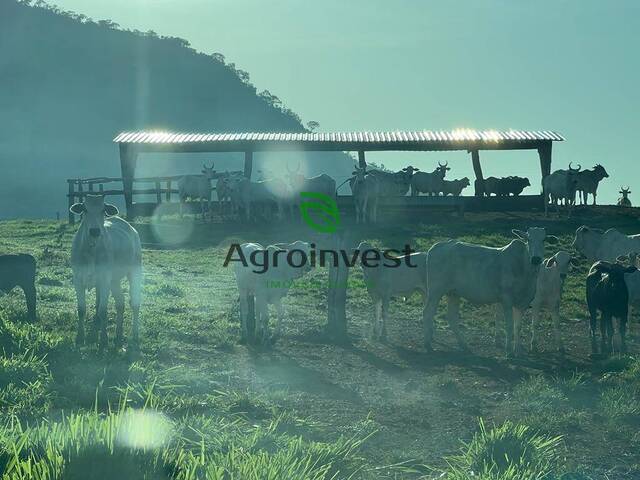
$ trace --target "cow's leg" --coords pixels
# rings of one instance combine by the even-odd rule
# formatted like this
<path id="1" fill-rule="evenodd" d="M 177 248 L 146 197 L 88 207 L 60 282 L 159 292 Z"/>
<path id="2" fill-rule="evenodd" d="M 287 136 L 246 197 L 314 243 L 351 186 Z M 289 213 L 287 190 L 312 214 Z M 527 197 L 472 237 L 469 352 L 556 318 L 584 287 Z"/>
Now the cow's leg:
<path id="1" fill-rule="evenodd" d="M 179 215 L 182 220 L 183 217 L 184 201 L 186 201 L 182 198 L 180 198 L 179 207 Z"/>
<path id="2" fill-rule="evenodd" d="M 427 296 L 427 300 L 423 312 L 423 323 L 425 347 L 427 351 L 432 351 L 432 345 L 435 327 L 434 320 L 438 305 L 442 295 L 432 291 L 430 291 Z"/>
<path id="3" fill-rule="evenodd" d="M 513 333 L 514 328 L 513 315 L 513 309 L 511 303 L 507 302 L 503 302 L 502 307 L 504 317 L 505 325 L 505 350 L 508 357 L 513 353 Z"/>
<path id="4" fill-rule="evenodd" d="M 27 308 L 27 315 L 30 322 L 36 322 L 36 292 L 35 283 L 31 280 L 28 284 L 22 285 L 22 289 L 24 294 Z"/>
<path id="5" fill-rule="evenodd" d="M 366 339 L 372 340 L 378 338 L 378 327 L 382 313 L 382 300 L 378 298 L 373 299 L 374 305 L 374 313 L 373 322 L 369 322 L 365 323 L 363 334 Z"/>
<path id="6" fill-rule="evenodd" d="M 521 352 L 521 326 L 523 314 L 522 310 L 518 308 L 514 308 L 513 311 L 514 333 L 514 355 L 519 356 Z"/>
<path id="7" fill-rule="evenodd" d="M 139 345 L 139 339 L 140 321 L 139 317 L 142 297 L 142 266 L 135 266 L 132 270 L 128 278 L 129 282 L 129 287 L 130 305 L 132 313 L 132 325 L 130 346 L 136 349 Z"/>
<path id="8" fill-rule="evenodd" d="M 535 353 L 538 349 L 537 336 L 537 328 L 539 323 L 540 311 L 540 305 L 534 304 L 531 311 L 531 334 L 530 351 Z"/>
<path id="9" fill-rule="evenodd" d="M 116 337 L 115 344 L 118 349 L 123 343 L 123 325 L 125 304 L 121 281 L 116 279 L 112 280 L 111 291 L 115 301 L 116 317 Z"/>
<path id="10" fill-rule="evenodd" d="M 447 312 L 448 324 L 455 336 L 460 348 L 466 351 L 468 347 L 460 331 L 460 298 L 456 295 L 447 295 Z"/>
<path id="11" fill-rule="evenodd" d="M 84 285 L 74 279 L 74 285 L 76 293 L 78 318 L 76 341 L 77 346 L 84 344 L 84 324 L 86 312 L 86 290 Z"/>
<path id="12" fill-rule="evenodd" d="M 627 321 L 626 316 L 621 316 L 619 320 L 620 340 L 620 352 L 622 353 L 627 353 L 626 337 L 627 325 Z"/>
<path id="13" fill-rule="evenodd" d="M 553 323 L 554 332 L 556 347 L 559 353 L 564 353 L 565 349 L 562 341 L 560 329 L 560 316 L 559 305 L 553 307 L 551 314 Z"/>
<path id="14" fill-rule="evenodd" d="M 97 324 L 99 335 L 99 350 L 102 351 L 107 347 L 108 340 L 107 333 L 107 310 L 110 293 L 111 282 L 108 274 L 100 269 L 97 271 L 96 292 L 96 296 L 99 300 L 97 304 Z"/>
<path id="15" fill-rule="evenodd" d="M 259 326 L 259 335 L 261 339 L 263 345 L 267 346 L 271 344 L 269 333 L 269 310 L 267 300 L 259 297 L 256 297 L 256 321 Z"/>
<path id="16" fill-rule="evenodd" d="M 596 195 L 597 195 L 595 191 L 593 193 L 592 191 L 593 200 L 593 204 L 595 207 L 596 203 Z"/>
<path id="17" fill-rule="evenodd" d="M 240 297 L 239 301 L 240 307 L 241 334 L 241 341 L 248 342 L 249 338 L 248 331 L 247 319 L 249 314 L 249 305 L 248 294 L 240 290 Z"/>
<path id="18" fill-rule="evenodd" d="M 497 304 L 495 306 L 495 315 L 494 336 L 494 340 L 496 347 L 500 347 L 500 343 L 502 338 L 502 334 L 504 333 L 501 328 L 502 323 L 500 322 L 504 319 L 501 318 L 501 305 Z"/>
<path id="19" fill-rule="evenodd" d="M 597 346 L 596 332 L 597 316 L 597 310 L 591 306 L 588 306 L 590 318 L 590 330 L 591 346 L 592 354 L 598 353 Z"/>
<path id="20" fill-rule="evenodd" d="M 600 320 L 601 342 L 601 353 L 604 354 L 610 353 L 610 345 L 611 341 L 608 337 L 609 329 L 609 323 L 611 323 L 611 317 L 609 313 L 602 312 Z"/>
<path id="21" fill-rule="evenodd" d="M 388 314 L 390 299 L 386 298 L 382 300 L 381 317 L 381 322 L 380 326 L 379 339 L 383 341 L 387 339 L 387 326 Z"/>
<path id="22" fill-rule="evenodd" d="M 279 339 L 282 335 L 282 324 L 284 317 L 284 307 L 280 298 L 275 304 L 277 315 L 277 320 L 275 332 L 273 339 Z"/>

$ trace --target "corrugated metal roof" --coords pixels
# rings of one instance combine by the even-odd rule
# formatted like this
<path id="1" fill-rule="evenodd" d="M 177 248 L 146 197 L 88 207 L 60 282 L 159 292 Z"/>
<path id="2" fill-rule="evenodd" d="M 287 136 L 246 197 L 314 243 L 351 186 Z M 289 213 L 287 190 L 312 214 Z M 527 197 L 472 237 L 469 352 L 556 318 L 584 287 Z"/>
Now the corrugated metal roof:
<path id="1" fill-rule="evenodd" d="M 363 132 L 316 133 L 302 132 L 269 133 L 265 132 L 235 133 L 180 133 L 161 131 L 122 132 L 114 138 L 114 142 L 124 145 L 136 145 L 139 150 L 213 151 L 267 150 L 271 148 L 295 149 L 348 150 L 438 150 L 471 149 L 534 148 L 542 142 L 563 141 L 563 137 L 554 131 L 486 130 L 458 129 L 446 131 L 434 131 L 428 130 L 412 131 Z"/>
<path id="2" fill-rule="evenodd" d="M 408 142 L 471 141 L 491 142 L 502 141 L 564 141 L 564 137 L 554 131 L 528 131 L 510 130 L 506 131 L 461 129 L 448 131 L 410 131 L 315 133 L 300 132 L 274 133 L 214 133 L 206 134 L 166 132 L 162 131 L 136 132 L 122 132 L 114 138 L 114 142 L 121 143 L 192 143 L 238 141 L 313 142 L 342 142 L 346 143 L 389 142 Z"/>

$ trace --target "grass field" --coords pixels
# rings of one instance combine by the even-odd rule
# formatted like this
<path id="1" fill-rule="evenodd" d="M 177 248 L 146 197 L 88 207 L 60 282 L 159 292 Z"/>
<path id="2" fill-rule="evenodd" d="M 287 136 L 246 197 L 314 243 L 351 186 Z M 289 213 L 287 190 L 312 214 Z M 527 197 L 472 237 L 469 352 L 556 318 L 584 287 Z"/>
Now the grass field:
<path id="1" fill-rule="evenodd" d="M 387 343 L 366 342 L 361 331 L 374 312 L 357 269 L 351 272 L 357 286 L 349 291 L 347 309 L 350 343 L 341 346 L 328 342 L 322 333 L 326 318 L 326 289 L 308 287 L 326 282 L 327 271 L 319 268 L 306 275 L 287 297 L 283 337 L 269 350 L 239 344 L 237 291 L 232 270 L 221 266 L 229 245 L 233 241 L 277 242 L 308 238 L 310 231 L 301 225 L 284 230 L 275 226 L 252 232 L 243 227 L 227 232 L 222 225 L 181 224 L 169 218 L 162 226 L 136 223 L 144 242 L 144 280 L 140 355 L 135 358 L 113 348 L 100 356 L 94 346 L 74 348 L 76 313 L 69 258 L 74 227 L 51 221 L 0 221 L 0 253 L 31 252 L 38 260 L 38 323 L 28 325 L 21 291 L 0 297 L 0 339 L 5 354 L 0 359 L 0 461 L 6 478 L 355 479 L 385 478 L 508 479 L 562 478 L 569 479 L 640 479 L 640 330 L 636 319 L 630 328 L 629 356 L 591 359 L 584 295 L 585 262 L 568 277 L 562 310 L 562 334 L 568 354 L 563 358 L 556 355 L 549 318 L 540 324 L 540 352 L 509 360 L 493 342 L 494 308 L 462 304 L 464 331 L 472 352 L 460 353 L 440 311 L 433 354 L 422 348 L 421 301 L 419 296 L 392 302 Z M 570 247 L 574 229 L 582 223 L 637 233 L 640 228 L 636 214 L 605 208 L 579 211 L 571 221 L 526 214 L 468 215 L 464 218 L 436 216 L 419 223 L 358 231 L 361 238 L 392 249 L 408 243 L 422 251 L 440 239 L 455 238 L 496 246 L 511 240 L 510 229 L 539 225 L 562 238 L 559 246 L 548 247 L 547 254 Z M 162 238 L 187 236 L 189 240 L 180 246 L 161 245 Z M 529 315 L 523 325 L 523 346 L 529 345 Z"/>

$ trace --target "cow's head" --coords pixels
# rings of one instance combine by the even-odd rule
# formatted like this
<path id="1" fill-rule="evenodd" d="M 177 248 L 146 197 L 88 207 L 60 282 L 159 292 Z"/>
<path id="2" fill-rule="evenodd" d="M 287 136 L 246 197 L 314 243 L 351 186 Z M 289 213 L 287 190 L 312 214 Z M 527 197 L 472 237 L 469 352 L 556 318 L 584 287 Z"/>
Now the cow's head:
<path id="1" fill-rule="evenodd" d="M 470 186 L 470 181 L 468 177 L 463 177 L 460 181 L 463 188 Z"/>
<path id="2" fill-rule="evenodd" d="M 616 262 L 611 262 L 601 261 L 597 262 L 592 266 L 591 271 L 595 270 L 608 275 L 610 279 L 616 282 L 624 282 L 624 274 L 629 273 L 633 273 L 638 270 L 636 266 L 627 264 L 628 259 L 627 255 L 616 258 Z"/>
<path id="3" fill-rule="evenodd" d="M 95 245 L 95 241 L 100 237 L 104 229 L 104 218 L 117 215 L 118 211 L 117 207 L 111 204 L 104 203 L 104 195 L 87 195 L 83 203 L 75 203 L 70 208 L 71 213 L 82 215 L 81 225 L 87 229 L 92 245 Z"/>
<path id="4" fill-rule="evenodd" d="M 443 163 L 442 165 L 439 161 L 438 163 L 438 167 L 434 170 L 434 173 L 438 173 L 441 178 L 444 179 L 446 175 L 446 172 L 451 170 L 450 166 L 449 168 L 448 166 L 448 162 Z"/>
<path id="5" fill-rule="evenodd" d="M 545 267 L 550 268 L 556 266 L 558 269 L 560 277 L 563 281 L 565 279 L 569 271 L 571 265 L 576 265 L 576 261 L 568 252 L 564 251 L 560 251 L 545 261 Z"/>
<path id="6" fill-rule="evenodd" d="M 625 200 L 626 199 L 627 199 L 629 194 L 631 193 L 630 188 L 628 187 L 621 187 L 621 189 L 619 192 Z"/>
<path id="7" fill-rule="evenodd" d="M 529 179 L 525 177 L 526 178 L 521 178 L 519 179 L 521 184 L 525 187 L 531 186 Z"/>
<path id="8" fill-rule="evenodd" d="M 546 232 L 544 228 L 536 227 L 531 227 L 526 232 L 514 229 L 512 231 L 514 235 L 527 243 L 530 261 L 532 265 L 539 265 L 542 263 L 544 252 L 544 244 L 545 240 L 552 244 L 557 242 L 557 237 L 550 235 L 546 235 Z"/>
<path id="9" fill-rule="evenodd" d="M 575 191 L 578 181 L 578 175 L 581 170 L 581 166 L 579 163 L 577 168 L 572 168 L 572 163 L 571 161 L 568 167 L 566 179 L 567 183 L 566 188 L 570 191 Z"/>
<path id="10" fill-rule="evenodd" d="M 202 174 L 204 174 L 207 178 L 211 179 L 213 178 L 216 171 L 214 169 L 214 162 L 212 162 L 210 167 L 203 163 L 203 167 Z"/>
<path id="11" fill-rule="evenodd" d="M 401 170 L 405 173 L 405 177 L 409 179 L 410 180 L 414 173 L 420 170 L 419 168 L 409 165 Z"/>
<path id="12" fill-rule="evenodd" d="M 577 229 L 571 246 L 582 255 L 590 259 L 594 260 L 596 256 L 596 252 L 602 240 L 603 230 L 599 229 L 591 228 L 585 225 L 583 225 Z"/>
<path id="13" fill-rule="evenodd" d="M 609 176 L 605 169 L 602 165 L 598 164 L 596 164 L 593 170 L 596 174 L 599 179 L 608 178 Z"/>
<path id="14" fill-rule="evenodd" d="M 299 171 L 301 167 L 300 162 L 297 163 L 295 168 L 290 168 L 289 163 L 290 162 L 286 162 L 286 168 L 287 172 L 286 177 L 290 185 L 296 189 L 301 189 L 304 185 L 305 179 L 304 174 Z"/>

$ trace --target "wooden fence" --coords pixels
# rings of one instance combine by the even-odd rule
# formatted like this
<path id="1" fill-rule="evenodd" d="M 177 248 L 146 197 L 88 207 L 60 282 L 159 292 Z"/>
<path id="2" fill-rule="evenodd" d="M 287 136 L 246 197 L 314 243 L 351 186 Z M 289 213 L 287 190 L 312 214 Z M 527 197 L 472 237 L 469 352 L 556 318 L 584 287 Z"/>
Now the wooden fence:
<path id="1" fill-rule="evenodd" d="M 484 197 L 470 196 L 450 197 L 410 196 L 384 197 L 380 199 L 381 214 L 390 214 L 395 218 L 402 218 L 406 216 L 407 221 L 418 218 L 421 214 L 440 209 L 454 210 L 460 213 L 467 211 L 528 211 L 542 209 L 544 204 L 541 195 L 521 195 L 516 197 Z M 173 194 L 178 194 L 177 182 L 182 176 L 134 178 L 133 195 L 155 195 L 155 202 L 133 202 L 133 216 L 151 216 L 160 204 L 166 204 L 162 214 L 170 214 L 179 212 L 179 201 L 172 201 Z M 85 179 L 68 179 L 68 202 L 70 207 L 73 203 L 83 201 L 87 194 L 96 193 L 108 196 L 124 196 L 122 185 L 122 178 L 98 177 Z M 353 198 L 349 195 L 338 195 L 337 202 L 339 210 L 347 214 L 353 214 Z M 191 202 L 184 205 L 185 212 L 198 213 L 201 206 L 196 202 Z M 69 211 L 69 223 L 75 223 L 75 215 Z M 218 204 L 217 200 L 212 200 L 211 207 L 215 210 Z M 107 188 L 115 183 L 119 188 Z M 136 188 L 137 184 L 142 184 L 140 188 Z"/>
<path id="2" fill-rule="evenodd" d="M 172 203 L 177 212 L 179 202 L 172 202 L 172 195 L 179 193 L 177 182 L 183 175 L 177 176 L 143 177 L 134 179 L 133 196 L 140 195 L 155 195 L 155 202 L 134 202 L 134 216 L 150 216 L 158 205 L 162 203 Z M 68 200 L 69 208 L 76 202 L 82 202 L 87 194 L 99 194 L 107 196 L 124 196 L 122 178 L 110 177 L 96 177 L 83 179 L 67 179 L 68 187 Z M 75 215 L 69 211 L 69 223 L 75 223 Z M 140 189 L 135 186 L 139 184 L 143 184 Z M 187 205 L 186 210 L 191 211 L 191 207 Z M 115 188 L 111 188 L 111 184 L 116 184 Z M 216 190 L 214 185 L 211 190 Z"/>

